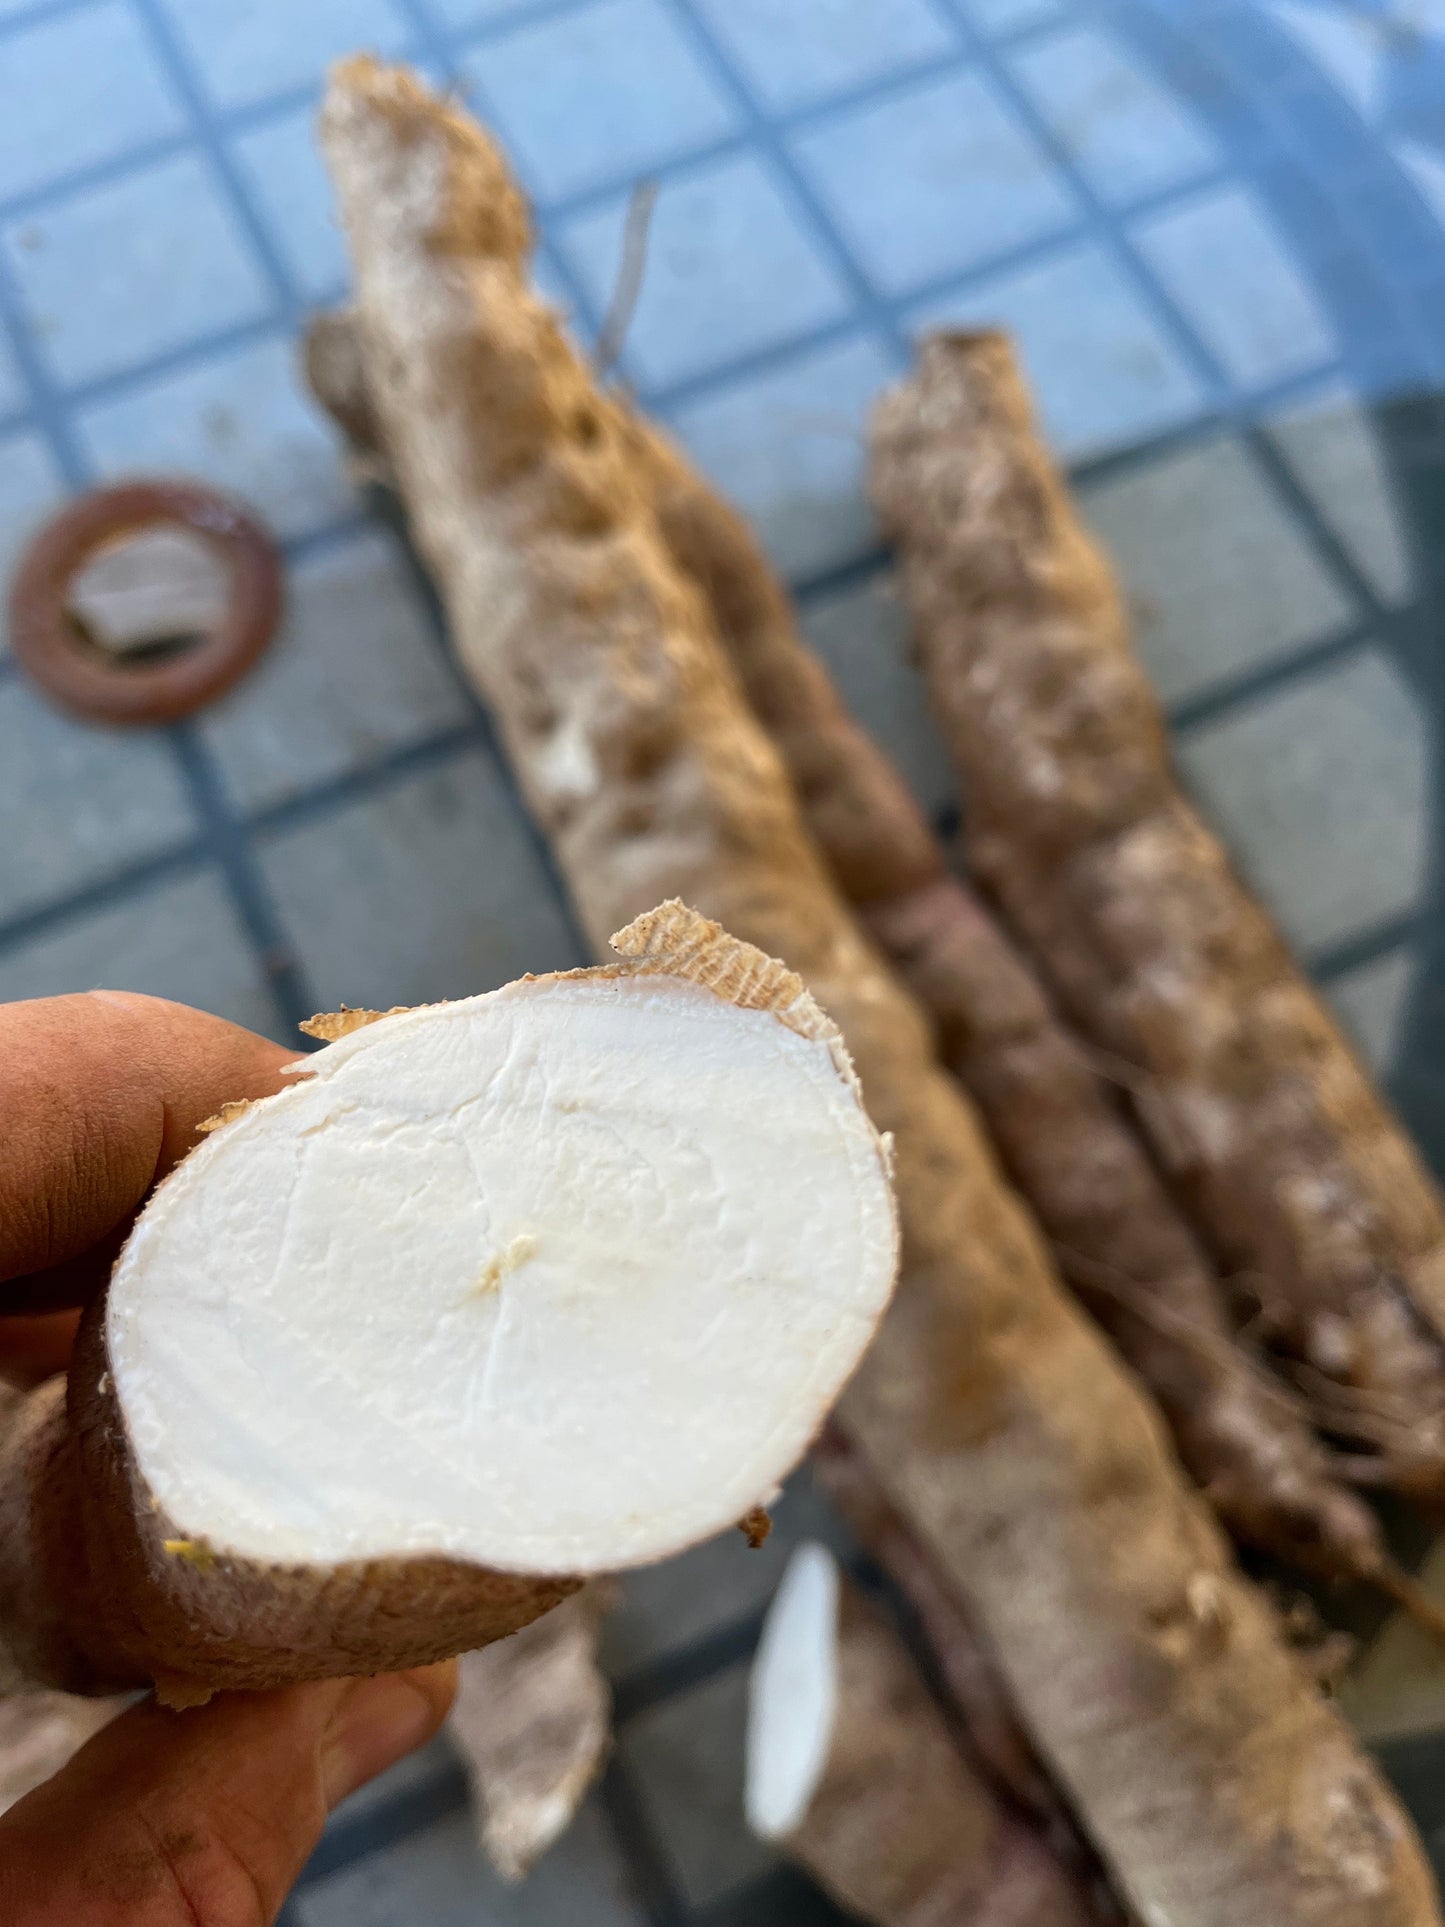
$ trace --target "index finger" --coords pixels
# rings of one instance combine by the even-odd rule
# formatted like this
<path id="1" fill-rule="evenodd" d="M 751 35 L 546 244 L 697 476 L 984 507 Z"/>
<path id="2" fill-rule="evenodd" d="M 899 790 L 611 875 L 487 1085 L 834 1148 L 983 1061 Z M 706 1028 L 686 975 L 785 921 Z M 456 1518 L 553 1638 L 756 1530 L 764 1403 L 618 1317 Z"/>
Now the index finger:
<path id="1" fill-rule="evenodd" d="M 22 1293 L 5 1291 L 4 1282 L 69 1264 L 120 1233 L 153 1185 L 192 1147 L 200 1124 L 228 1101 L 267 1096 L 283 1086 L 282 1070 L 298 1054 L 224 1020 L 182 1005 L 134 994 L 100 991 L 0 1006 L 0 1310 L 21 1308 Z"/>

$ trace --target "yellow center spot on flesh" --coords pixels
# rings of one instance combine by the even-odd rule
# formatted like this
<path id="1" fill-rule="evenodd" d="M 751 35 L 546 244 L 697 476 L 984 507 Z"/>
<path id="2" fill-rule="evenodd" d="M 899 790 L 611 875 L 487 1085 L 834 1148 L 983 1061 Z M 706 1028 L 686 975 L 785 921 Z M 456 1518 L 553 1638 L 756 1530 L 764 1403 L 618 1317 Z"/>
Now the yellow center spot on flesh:
<path id="1" fill-rule="evenodd" d="M 483 1297 L 498 1289 L 503 1279 L 535 1255 L 538 1247 L 538 1240 L 532 1233 L 522 1232 L 515 1236 L 501 1253 L 487 1261 L 468 1297 Z"/>

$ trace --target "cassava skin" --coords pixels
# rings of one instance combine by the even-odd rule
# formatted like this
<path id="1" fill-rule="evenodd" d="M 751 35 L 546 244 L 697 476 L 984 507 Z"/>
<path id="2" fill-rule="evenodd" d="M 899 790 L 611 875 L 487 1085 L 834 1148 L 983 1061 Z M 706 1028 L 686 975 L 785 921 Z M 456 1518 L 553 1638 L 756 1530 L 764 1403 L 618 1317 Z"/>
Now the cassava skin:
<path id="1" fill-rule="evenodd" d="M 607 1605 L 603 1586 L 594 1583 L 513 1636 L 461 1658 L 457 1699 L 447 1728 L 467 1767 L 481 1845 L 504 1879 L 519 1880 L 567 1827 L 605 1759 L 610 1739 L 611 1692 L 597 1660 L 598 1631 Z"/>
<path id="2" fill-rule="evenodd" d="M 87 1693 L 152 1683 L 168 1704 L 195 1703 L 216 1690 L 404 1669 L 516 1633 L 578 1586 L 574 1573 L 643 1563 L 711 1535 L 764 1498 L 804 1451 L 886 1304 L 897 1255 L 886 1151 L 868 1122 L 839 1035 L 793 975 L 679 904 L 664 904 L 617 933 L 615 965 L 524 980 L 484 996 L 402 1013 L 347 1012 L 309 1027 L 333 1041 L 273 1097 L 230 1107 L 146 1203 L 99 1303 L 86 1312 L 70 1373 L 17 1404 L 0 1452 L 0 1690 L 28 1683 Z M 766 1180 L 789 1157 L 834 1224 L 807 1221 Z M 690 1417 L 712 1408 L 711 1427 L 681 1438 L 663 1388 L 682 1374 Z M 411 1377 L 399 1410 L 373 1391 L 383 1359 Z"/>
<path id="3" fill-rule="evenodd" d="M 1141 1917 L 1173 1926 L 1394 1927 L 1437 1920 L 1431 1877 L 1407 1822 L 1380 1778 L 1282 1644 L 1272 1613 L 1232 1569 L 1223 1536 L 1176 1464 L 1155 1410 L 1057 1280 L 1039 1235 L 1001 1178 L 961 1091 L 935 1064 L 927 1024 L 855 926 L 805 835 L 779 758 L 744 702 L 700 598 L 672 563 L 606 404 L 525 277 L 528 218 L 496 152 L 476 128 L 403 73 L 360 58 L 332 74 L 321 133 L 351 250 L 366 381 L 416 541 L 444 599 L 463 670 L 488 703 L 594 942 L 639 906 L 673 891 L 791 964 L 844 1030 L 876 1124 L 895 1133 L 905 1256 L 899 1295 L 844 1402 L 847 1425 L 979 1624 L 1045 1761 L 1099 1846 L 1117 1888 Z"/>
<path id="4" fill-rule="evenodd" d="M 779 1844 L 843 1904 L 878 1927 L 1091 1927 L 1096 1919 L 1085 1892 L 1063 1871 L 1034 1827 L 1000 1801 L 961 1754 L 898 1634 L 839 1573 L 821 1545 L 802 1546 L 784 1576 L 752 1673 L 747 1802 L 753 1828 Z M 811 1696 L 832 1698 L 819 1758 L 799 1780 L 800 1812 L 785 1815 L 760 1812 L 767 1751 L 795 1747 L 798 1727 L 817 1717 L 817 1706 L 793 1706 L 798 1665 L 817 1667 Z"/>
<path id="5" fill-rule="evenodd" d="M 637 462 L 653 488 L 660 527 L 674 558 L 702 588 L 750 705 L 782 753 L 809 828 L 846 897 L 936 1026 L 941 1059 L 968 1089 L 1010 1174 L 1052 1242 L 1059 1267 L 1158 1398 L 1186 1465 L 1237 1538 L 1333 1575 L 1377 1576 L 1385 1553 L 1373 1513 L 1332 1478 L 1301 1401 L 1257 1368 L 1236 1345 L 1223 1289 L 1185 1219 L 1171 1200 L 1111 1092 L 1060 1023 L 1032 967 L 970 889 L 953 875 L 908 787 L 875 742 L 850 716 L 826 669 L 801 638 L 786 593 L 746 523 L 650 423 L 629 417 Z"/>
<path id="6" fill-rule="evenodd" d="M 902 1599 L 933 1662 L 942 1697 L 966 1749 L 992 1785 L 1048 1832 L 1057 1850 L 1080 1872 L 1092 1862 L 1015 1712 L 995 1662 L 928 1551 L 886 1495 L 863 1454 L 835 1423 L 828 1425 L 810 1460 L 812 1471 L 858 1541 Z"/>
<path id="7" fill-rule="evenodd" d="M 1223 1265 L 1246 1276 L 1277 1342 L 1323 1377 L 1320 1417 L 1332 1432 L 1380 1449 L 1382 1470 L 1402 1488 L 1438 1498 L 1445 1487 L 1445 1218 L 1422 1163 L 1214 837 L 1178 791 L 1155 697 L 1132 652 L 1125 607 L 1107 561 L 1083 527 L 1034 426 L 1028 397 L 1005 338 L 981 334 L 937 336 L 923 346 L 915 376 L 881 401 L 873 420 L 871 484 L 878 511 L 897 545 L 928 688 L 961 776 L 971 862 L 1049 976 L 1069 1016 L 1095 1044 L 1118 1056 L 1155 1151 Z"/>

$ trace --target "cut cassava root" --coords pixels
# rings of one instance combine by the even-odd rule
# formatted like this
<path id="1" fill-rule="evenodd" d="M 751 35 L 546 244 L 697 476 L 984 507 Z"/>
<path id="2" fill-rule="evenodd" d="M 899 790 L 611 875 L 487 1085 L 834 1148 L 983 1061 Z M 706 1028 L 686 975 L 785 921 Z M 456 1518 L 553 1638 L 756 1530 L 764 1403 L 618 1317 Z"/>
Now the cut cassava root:
<path id="1" fill-rule="evenodd" d="M 842 1575 L 824 1546 L 805 1543 L 790 1560 L 767 1620 L 751 1677 L 745 1801 L 749 1823 L 760 1836 L 780 1843 L 840 1901 L 879 1927 L 1088 1927 L 1096 1919 L 1085 1891 L 1059 1866 L 1039 1833 L 980 1780 L 961 1754 L 897 1634 Z"/>
<path id="2" fill-rule="evenodd" d="M 1398 1586 L 1372 1512 L 1332 1476 L 1302 1404 L 1237 1347 L 1223 1287 L 1126 1121 L 1117 1097 L 1063 1028 L 1033 970 L 975 895 L 953 875 L 906 783 L 847 711 L 824 666 L 801 639 L 786 592 L 747 525 L 660 433 L 634 415 L 628 418 L 636 463 L 653 491 L 660 528 L 674 557 L 704 591 L 749 703 L 781 751 L 809 827 L 843 891 L 935 1024 L 940 1055 L 977 1103 L 1006 1166 L 1053 1243 L 1060 1267 L 1159 1399 L 1186 1464 L 1237 1537 L 1333 1576 L 1349 1575 Z M 349 385 L 337 384 L 341 414 L 355 425 L 365 421 L 353 353 Z"/>
<path id="3" fill-rule="evenodd" d="M 1125 606 L 1106 560 L 1087 534 L 1034 428 L 1028 396 L 1003 336 L 940 335 L 924 344 L 915 376 L 884 399 L 874 415 L 871 482 L 876 505 L 897 545 L 923 668 L 963 786 L 972 863 L 1047 972 L 1073 1022 L 1120 1065 L 1142 1123 L 1219 1259 L 1244 1277 L 1276 1342 L 1305 1363 L 1328 1431 L 1379 1451 L 1382 1472 L 1400 1486 L 1438 1498 L 1445 1490 L 1445 1217 L 1421 1162 L 1220 847 L 1176 787 L 1157 704 L 1130 647 Z"/>
<path id="4" fill-rule="evenodd" d="M 899 1294 L 845 1399 L 846 1424 L 981 1629 L 1049 1769 L 1099 1848 L 1116 1888 L 1141 1917 L 1181 1927 L 1419 1927 L 1438 1919 L 1429 1871 L 1398 1805 L 1289 1653 L 1265 1604 L 1231 1569 L 1223 1539 L 1173 1459 L 1153 1407 L 1059 1284 L 1037 1232 L 1001 1180 L 965 1099 L 934 1062 L 927 1025 L 851 920 L 805 835 L 779 758 L 744 703 L 701 598 L 669 557 L 614 412 L 526 282 L 527 214 L 495 150 L 470 122 L 403 73 L 362 58 L 333 72 L 321 132 L 353 259 L 358 332 L 376 424 L 420 550 L 443 596 L 462 668 L 487 701 L 594 941 L 659 896 L 679 894 L 797 969 L 845 1032 L 878 1126 L 895 1132 L 905 1259 Z"/>
<path id="5" fill-rule="evenodd" d="M 655 1559 L 726 1527 L 768 1493 L 804 1450 L 864 1347 L 892 1287 L 896 1234 L 885 1159 L 836 1031 L 790 974 L 678 905 L 666 905 L 617 935 L 617 966 L 525 980 L 484 996 L 362 1023 L 298 1067 L 293 1085 L 223 1121 L 157 1190 L 128 1241 L 71 1370 L 69 1410 L 47 1389 L 21 1407 L 31 1445 L 8 1460 L 10 1518 L 22 1518 L 0 1570 L 30 1594 L 6 1630 L 14 1670 L 63 1687 L 154 1682 L 173 1701 L 216 1688 L 403 1667 L 481 1645 L 523 1626 L 591 1573 Z"/>

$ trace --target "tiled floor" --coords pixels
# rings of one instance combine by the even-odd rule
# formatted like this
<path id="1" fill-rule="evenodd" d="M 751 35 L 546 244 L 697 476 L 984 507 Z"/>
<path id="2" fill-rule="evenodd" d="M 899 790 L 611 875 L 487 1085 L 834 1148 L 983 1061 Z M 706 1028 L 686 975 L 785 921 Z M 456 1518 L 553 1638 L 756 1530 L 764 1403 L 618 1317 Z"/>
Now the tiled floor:
<path id="1" fill-rule="evenodd" d="M 904 654 L 904 626 L 860 491 L 860 421 L 921 326 L 997 319 L 1017 330 L 1051 430 L 1124 569 L 1188 772 L 1440 1166 L 1445 1167 L 1445 949 L 1439 820 L 1445 452 L 1445 12 L 1431 0 L 470 0 L 0 0 L 0 569 L 32 523 L 68 491 L 132 469 L 184 469 L 249 496 L 287 545 L 292 607 L 274 657 L 222 707 L 178 730 L 117 736 L 85 731 L 47 711 L 0 653 L 0 997 L 112 982 L 186 998 L 283 1036 L 312 1008 L 456 995 L 581 953 L 485 723 L 451 671 L 406 557 L 351 493 L 330 438 L 296 391 L 291 348 L 302 312 L 343 289 L 346 265 L 309 129 L 325 61 L 358 43 L 403 55 L 465 92 L 502 133 L 542 211 L 541 280 L 590 338 L 613 288 L 628 192 L 642 175 L 660 183 L 645 280 L 622 371 L 755 518 L 847 691 L 947 822 L 952 790 Z M 339 1817 L 290 1911 L 292 1927 L 816 1921 L 827 1905 L 743 1838 L 735 1796 L 741 1671 L 786 1544 L 828 1518 L 800 1488 L 762 1555 L 725 1542 L 632 1584 L 608 1635 L 622 1724 L 616 1762 L 579 1828 L 520 1892 L 505 1891 L 478 1864 L 444 1745 Z M 1371 1728 L 1438 1843 L 1445 1840 L 1438 1763 L 1383 1699 Z"/>

